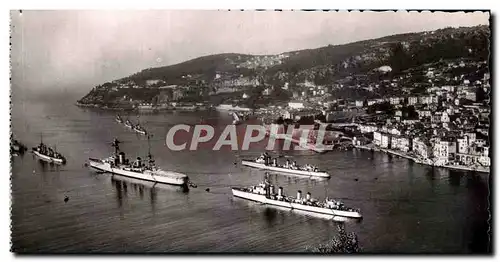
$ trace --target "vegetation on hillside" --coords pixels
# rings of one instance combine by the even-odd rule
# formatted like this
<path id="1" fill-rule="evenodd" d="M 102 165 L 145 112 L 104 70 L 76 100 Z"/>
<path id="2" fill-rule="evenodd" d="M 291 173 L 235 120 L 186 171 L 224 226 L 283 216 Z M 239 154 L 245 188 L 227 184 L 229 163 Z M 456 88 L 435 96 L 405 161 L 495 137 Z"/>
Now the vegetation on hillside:
<path id="1" fill-rule="evenodd" d="M 188 86 L 190 89 L 184 100 L 206 101 L 211 100 L 210 96 L 220 88 L 232 85 L 241 85 L 245 88 L 255 89 L 247 92 L 253 94 L 243 102 L 253 107 L 274 99 L 283 100 L 292 97 L 291 91 L 276 93 L 267 97 L 260 96 L 262 90 L 268 87 L 278 90 L 285 85 L 289 85 L 291 89 L 307 81 L 330 88 L 329 93 L 338 98 L 354 99 L 373 98 L 400 93 L 399 89 L 384 83 L 377 87 L 377 94 L 363 88 L 372 83 L 382 83 L 396 77 L 406 77 L 403 83 L 420 83 L 421 88 L 411 92 L 423 91 L 429 84 L 420 72 L 424 69 L 458 59 L 462 60 L 489 61 L 489 45 L 490 29 L 486 26 L 476 26 L 474 27 L 446 28 L 435 31 L 395 35 L 340 45 L 330 45 L 318 48 L 289 52 L 277 55 L 259 56 L 233 53 L 204 56 L 174 65 L 148 69 L 110 83 L 106 83 L 90 92 L 100 93 L 102 89 L 109 90 L 115 85 L 137 85 L 142 88 L 124 88 L 123 92 L 114 92 L 117 94 L 92 94 L 90 98 L 103 98 L 114 104 L 124 91 L 129 97 L 140 101 L 155 98 L 145 88 L 151 89 L 158 95 L 160 85 L 171 85 Z M 454 75 L 462 73 L 473 82 L 482 76 L 481 72 L 490 70 L 487 65 L 480 69 L 459 67 L 450 69 Z M 146 80 L 159 80 L 163 82 L 148 85 Z M 392 70 L 380 71 L 382 66 L 388 66 Z M 244 90 L 239 88 L 233 92 Z M 145 91 L 146 95 L 138 94 Z M 85 102 L 93 100 L 86 98 Z"/>

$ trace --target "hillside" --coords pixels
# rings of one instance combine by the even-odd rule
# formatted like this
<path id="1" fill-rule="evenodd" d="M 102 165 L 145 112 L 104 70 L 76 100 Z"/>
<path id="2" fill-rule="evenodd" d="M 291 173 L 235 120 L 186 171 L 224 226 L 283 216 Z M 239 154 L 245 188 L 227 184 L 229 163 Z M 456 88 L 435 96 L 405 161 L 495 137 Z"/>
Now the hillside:
<path id="1" fill-rule="evenodd" d="M 147 69 L 127 77 L 95 87 L 90 93 L 79 101 L 82 104 L 95 104 L 104 103 L 117 105 L 119 97 L 127 96 L 127 101 L 146 102 L 158 101 L 160 92 L 165 93 L 165 100 L 177 100 L 181 97 L 188 97 L 206 101 L 212 95 L 221 93 L 244 92 L 256 93 L 248 89 L 287 86 L 290 93 L 297 91 L 296 87 L 307 83 L 334 88 L 340 85 L 343 89 L 364 86 L 398 76 L 414 69 L 447 61 L 489 61 L 489 39 L 490 31 L 487 26 L 475 26 L 477 27 L 447 28 L 434 31 L 395 35 L 341 45 L 330 45 L 314 49 L 301 50 L 274 55 L 261 56 L 241 54 L 219 54 L 201 57 L 174 65 Z M 383 66 L 388 66 L 390 70 L 382 72 L 375 70 Z M 350 93 L 359 93 L 363 96 L 371 94 L 350 91 Z M 109 92 L 116 92 L 115 96 Z"/>

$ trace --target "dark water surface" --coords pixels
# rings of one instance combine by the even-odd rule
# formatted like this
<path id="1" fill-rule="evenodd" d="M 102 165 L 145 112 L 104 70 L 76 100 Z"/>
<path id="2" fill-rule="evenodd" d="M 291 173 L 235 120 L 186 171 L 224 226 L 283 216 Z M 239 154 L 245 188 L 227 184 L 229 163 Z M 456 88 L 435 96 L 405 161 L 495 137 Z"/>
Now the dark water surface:
<path id="1" fill-rule="evenodd" d="M 283 210 L 231 198 L 230 186 L 252 185 L 263 181 L 264 172 L 233 164 L 242 158 L 258 156 L 258 150 L 242 152 L 201 150 L 175 152 L 169 151 L 165 145 L 165 135 L 172 125 L 181 123 L 190 124 L 200 123 L 201 119 L 221 129 L 232 120 L 225 114 L 213 113 L 170 113 L 140 116 L 140 121 L 153 135 L 151 147 L 160 168 L 185 172 L 198 187 L 185 192 L 178 188 L 104 174 L 97 174 L 84 166 L 87 157 L 107 157 L 111 151 L 109 142 L 116 136 L 123 141 L 122 149 L 129 153 L 145 155 L 148 148 L 146 140 L 128 130 L 114 121 L 115 113 L 77 108 L 73 104 L 76 98 L 44 98 L 24 100 L 22 96 L 13 96 L 12 125 L 14 135 L 30 148 L 40 142 L 40 132 L 47 144 L 53 145 L 68 158 L 65 166 L 42 164 L 29 153 L 12 159 L 12 243 L 14 252 L 274 252 L 303 252 L 307 246 L 326 242 L 337 234 L 336 222 L 293 211 Z M 362 221 L 345 221 L 346 231 L 357 233 L 363 252 L 420 253 L 483 253 L 488 251 L 488 175 L 428 168 L 401 158 L 391 157 L 385 154 L 352 150 L 332 152 L 320 155 L 307 152 L 292 152 L 299 163 L 309 162 L 327 170 L 333 177 L 328 180 L 312 180 L 282 175 L 270 175 L 271 180 L 285 188 L 285 193 L 294 194 L 299 189 L 321 199 L 327 195 L 341 199 L 348 205 L 360 208 L 364 217 Z M 131 115 L 131 120 L 136 121 L 136 115 Z M 65 196 L 69 197 L 67 204 L 63 200 Z"/>

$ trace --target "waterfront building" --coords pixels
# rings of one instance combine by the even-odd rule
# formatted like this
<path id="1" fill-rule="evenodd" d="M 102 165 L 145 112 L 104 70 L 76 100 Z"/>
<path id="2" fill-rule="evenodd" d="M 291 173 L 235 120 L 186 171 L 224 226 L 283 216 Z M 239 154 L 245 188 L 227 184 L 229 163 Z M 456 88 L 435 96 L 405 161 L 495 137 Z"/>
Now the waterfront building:
<path id="1" fill-rule="evenodd" d="M 426 159 L 427 159 L 431 158 L 432 154 L 431 148 L 428 142 L 418 137 L 416 137 L 412 139 L 412 150 L 415 154 L 421 158 Z"/>
<path id="2" fill-rule="evenodd" d="M 437 139 L 434 143 L 433 148 L 433 152 L 435 163 L 435 164 L 440 165 L 445 165 L 449 163 L 450 158 L 454 158 L 454 156 L 456 153 L 456 142 L 448 141 L 450 140 L 445 140 Z"/>
<path id="3" fill-rule="evenodd" d="M 469 150 L 469 145 L 467 136 L 462 138 L 458 138 L 457 141 L 457 153 L 462 154 L 468 154 Z"/>
<path id="4" fill-rule="evenodd" d="M 392 136 L 391 139 L 391 148 L 394 149 L 404 152 L 409 152 L 411 149 L 411 141 L 409 138 L 402 136 Z"/>
<path id="5" fill-rule="evenodd" d="M 484 146 L 483 148 L 482 146 L 482 153 L 478 160 L 479 160 L 479 163 L 485 166 L 489 166 L 491 165 L 490 161 L 489 152 L 489 147 Z"/>
<path id="6" fill-rule="evenodd" d="M 382 140 L 382 133 L 378 131 L 374 131 L 373 136 L 373 143 L 377 146 L 381 146 Z"/>

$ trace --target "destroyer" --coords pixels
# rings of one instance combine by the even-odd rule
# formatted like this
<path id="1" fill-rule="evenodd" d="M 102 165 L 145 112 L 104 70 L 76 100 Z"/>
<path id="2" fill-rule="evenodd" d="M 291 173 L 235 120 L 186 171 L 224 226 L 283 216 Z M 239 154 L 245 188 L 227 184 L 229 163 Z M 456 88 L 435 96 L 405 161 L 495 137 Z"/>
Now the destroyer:
<path id="1" fill-rule="evenodd" d="M 314 177 L 318 177 L 329 178 L 330 176 L 327 172 L 321 171 L 316 167 L 311 165 L 298 166 L 296 162 L 297 161 L 291 162 L 288 159 L 285 165 L 278 165 L 278 162 L 276 158 L 271 161 L 271 157 L 266 152 L 256 159 L 254 160 L 243 160 L 241 165 L 268 170 L 278 172 Z"/>
<path id="2" fill-rule="evenodd" d="M 125 158 L 125 153 L 120 151 L 119 146 L 120 141 L 115 139 L 112 144 L 115 150 L 114 155 L 102 160 L 93 158 L 89 158 L 89 166 L 99 171 L 145 180 L 155 182 L 183 186 L 193 185 L 189 180 L 188 176 L 184 174 L 176 172 L 162 170 L 155 166 L 155 160 L 149 151 L 147 163 L 143 163 L 139 156 L 133 163 L 130 163 L 128 159 Z M 149 136 L 148 141 L 149 143 Z"/>
<path id="3" fill-rule="evenodd" d="M 359 210 L 352 208 L 346 207 L 342 202 L 327 198 L 323 202 L 312 198 L 310 193 L 306 193 L 306 198 L 302 198 L 302 192 L 299 190 L 296 198 L 285 196 L 282 186 L 278 188 L 278 193 L 274 194 L 274 186 L 267 181 L 256 186 L 246 188 L 242 187 L 232 187 L 232 192 L 233 196 L 265 204 L 283 207 L 291 209 L 300 210 L 306 212 L 325 214 L 329 215 L 353 218 L 360 218 L 362 217 Z"/>
<path id="4" fill-rule="evenodd" d="M 65 157 L 54 149 L 46 145 L 45 145 L 42 140 L 39 145 L 37 147 L 33 147 L 32 150 L 33 154 L 42 160 L 51 163 L 63 164 L 67 163 Z"/>

